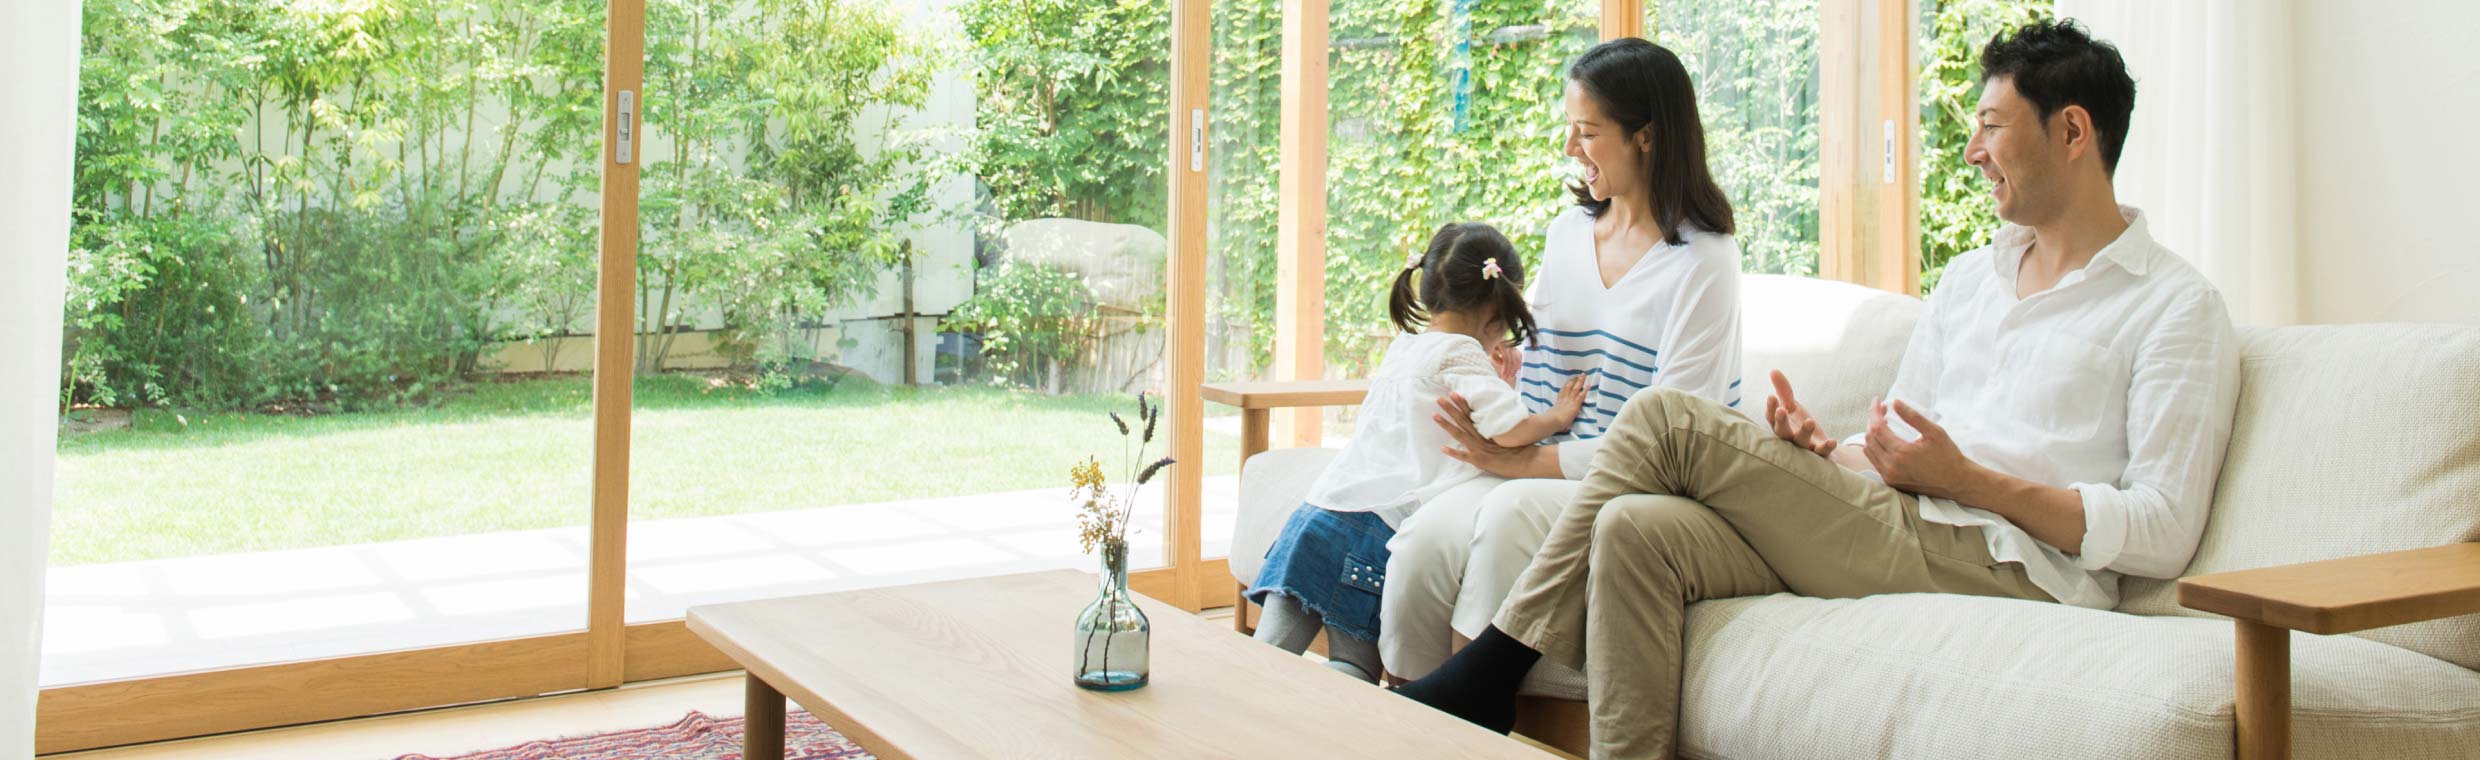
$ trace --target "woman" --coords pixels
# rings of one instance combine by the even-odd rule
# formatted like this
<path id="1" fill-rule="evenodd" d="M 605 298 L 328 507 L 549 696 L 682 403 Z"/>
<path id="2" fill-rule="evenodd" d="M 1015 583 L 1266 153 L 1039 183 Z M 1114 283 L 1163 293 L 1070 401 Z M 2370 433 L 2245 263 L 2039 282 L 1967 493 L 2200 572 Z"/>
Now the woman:
<path id="1" fill-rule="evenodd" d="M 1570 499 L 1600 446 L 1599 438 L 1628 397 L 1647 388 L 1677 388 L 1737 407 L 1740 396 L 1739 258 L 1730 205 L 1708 169 L 1702 124 L 1687 73 L 1675 54 L 1643 39 L 1621 39 L 1601 44 L 1579 57 L 1568 70 L 1565 99 L 1569 130 L 1564 152 L 1583 167 L 1582 182 L 1568 186 L 1577 204 L 1550 223 L 1541 268 L 1527 295 L 1541 330 L 1539 344 L 1523 352 L 1515 381 L 1533 412 L 1546 409 L 1569 377 L 1588 377 L 1590 403 L 1567 431 L 1541 446 L 1501 447 L 1475 432 L 1468 404 L 1450 395 L 1436 420 L 1461 447 L 1448 453 L 1498 477 L 1475 480 L 1432 497 L 1390 542 L 1379 649 L 1388 672 L 1406 680 L 1426 675 L 1448 656 L 1453 633 L 1474 637 L 1484 628 L 1545 538 L 1551 520 Z"/>

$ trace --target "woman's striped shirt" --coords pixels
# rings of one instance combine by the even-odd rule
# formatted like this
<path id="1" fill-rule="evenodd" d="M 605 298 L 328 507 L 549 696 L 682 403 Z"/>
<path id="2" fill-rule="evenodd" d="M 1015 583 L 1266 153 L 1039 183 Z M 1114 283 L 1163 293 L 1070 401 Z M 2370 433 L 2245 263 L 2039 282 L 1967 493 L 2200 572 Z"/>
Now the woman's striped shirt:
<path id="1" fill-rule="evenodd" d="M 1550 440 L 1560 445 L 1561 467 L 1570 478 L 1581 477 L 1622 405 L 1634 394 L 1650 388 L 1670 388 L 1689 392 L 1738 408 L 1742 399 L 1738 248 L 1732 238 L 1690 227 L 1684 230 L 1684 244 L 1658 243 L 1614 283 L 1605 288 L 1600 275 L 1591 217 L 1573 207 L 1550 224 L 1542 265 L 1529 286 L 1528 298 L 1541 331 L 1535 345 L 1526 349 L 1517 387 L 1532 412 L 1547 408 L 1569 377 L 1587 376 L 1588 403 L 1568 432 Z"/>

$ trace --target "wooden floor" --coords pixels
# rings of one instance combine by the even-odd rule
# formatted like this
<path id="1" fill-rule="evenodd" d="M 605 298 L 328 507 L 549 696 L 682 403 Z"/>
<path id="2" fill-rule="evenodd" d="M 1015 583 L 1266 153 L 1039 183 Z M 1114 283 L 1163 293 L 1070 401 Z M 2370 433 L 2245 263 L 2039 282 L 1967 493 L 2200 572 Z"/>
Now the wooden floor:
<path id="1" fill-rule="evenodd" d="M 673 724 L 693 709 L 717 717 L 738 717 L 742 712 L 743 686 L 738 672 L 627 686 L 621 688 L 316 724 L 127 747 L 42 756 L 47 760 L 262 760 L 269 758 L 309 760 L 387 760 L 415 752 L 440 757 L 519 744 L 534 740 Z"/>

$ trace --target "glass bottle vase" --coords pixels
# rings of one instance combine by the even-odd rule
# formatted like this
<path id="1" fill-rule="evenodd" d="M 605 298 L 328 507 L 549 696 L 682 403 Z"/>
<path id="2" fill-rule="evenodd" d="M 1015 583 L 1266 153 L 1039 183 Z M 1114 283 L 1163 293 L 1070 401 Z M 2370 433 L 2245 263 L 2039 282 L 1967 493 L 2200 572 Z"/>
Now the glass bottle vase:
<path id="1" fill-rule="evenodd" d="M 1133 601 L 1128 590 L 1127 547 L 1124 541 L 1106 541 L 1102 547 L 1103 569 L 1098 597 L 1078 615 L 1075 627 L 1075 683 L 1084 689 L 1103 691 L 1123 691 L 1144 687 L 1149 679 L 1150 622 Z"/>

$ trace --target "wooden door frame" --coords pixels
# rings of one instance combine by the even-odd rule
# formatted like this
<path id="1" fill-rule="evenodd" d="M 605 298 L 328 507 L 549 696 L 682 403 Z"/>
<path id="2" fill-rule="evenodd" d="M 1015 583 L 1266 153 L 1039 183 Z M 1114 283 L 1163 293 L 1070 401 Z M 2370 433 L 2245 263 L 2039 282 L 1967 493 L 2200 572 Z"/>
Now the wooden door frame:
<path id="1" fill-rule="evenodd" d="M 1822 0 L 1820 4 L 1820 239 L 1819 276 L 1910 295 L 1919 295 L 1920 140 L 1917 87 L 1918 0 Z"/>

